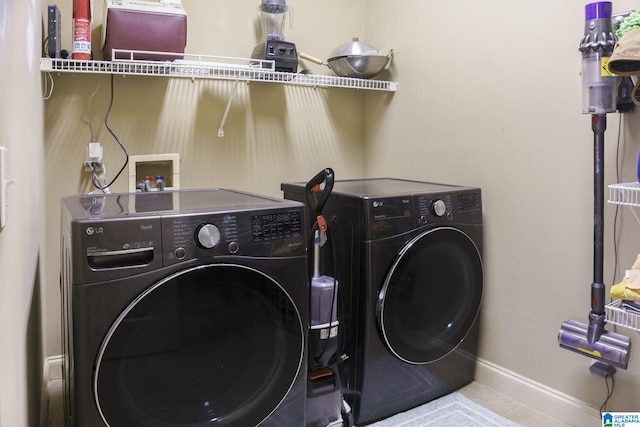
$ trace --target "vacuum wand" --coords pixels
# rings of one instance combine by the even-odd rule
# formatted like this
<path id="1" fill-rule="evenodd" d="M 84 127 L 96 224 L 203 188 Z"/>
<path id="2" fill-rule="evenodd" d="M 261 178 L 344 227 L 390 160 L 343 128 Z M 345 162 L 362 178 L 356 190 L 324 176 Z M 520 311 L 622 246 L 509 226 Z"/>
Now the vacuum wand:
<path id="1" fill-rule="evenodd" d="M 313 274 L 312 278 L 316 279 L 320 277 L 320 248 L 323 244 L 323 236 L 326 236 L 326 231 L 321 231 L 320 229 L 316 229 L 314 233 L 314 239 L 313 244 L 314 248 L 313 253 Z"/>
<path id="2" fill-rule="evenodd" d="M 583 354 L 612 366 L 626 369 L 629 361 L 631 343 L 629 338 L 623 335 L 611 332 L 605 331 L 605 288 L 603 274 L 604 252 L 604 135 L 606 128 L 606 114 L 592 114 L 592 128 L 594 136 L 594 244 L 593 281 L 591 287 L 591 310 L 588 317 L 588 325 L 575 321 L 570 320 L 563 323 L 558 334 L 558 339 L 560 347 Z"/>
<path id="3" fill-rule="evenodd" d="M 593 344 L 599 340 L 604 331 L 605 315 L 604 300 L 605 302 L 605 286 L 603 282 L 604 246 L 604 145 L 604 135 L 606 128 L 606 115 L 592 115 L 592 128 L 594 135 L 594 261 L 593 282 L 591 286 L 591 311 L 589 315 L 589 324 L 587 334 L 587 339 L 590 344 Z"/>
<path id="4" fill-rule="evenodd" d="M 575 321 L 570 320 L 562 323 L 558 336 L 558 340 L 560 347 L 585 355 L 610 365 L 624 369 L 628 366 L 631 344 L 630 339 L 626 336 L 605 330 L 605 288 L 603 274 L 604 252 L 604 135 L 606 128 L 606 114 L 593 114 L 592 119 L 592 128 L 594 135 L 594 244 L 593 281 L 591 287 L 591 310 L 588 317 L 588 325 Z"/>

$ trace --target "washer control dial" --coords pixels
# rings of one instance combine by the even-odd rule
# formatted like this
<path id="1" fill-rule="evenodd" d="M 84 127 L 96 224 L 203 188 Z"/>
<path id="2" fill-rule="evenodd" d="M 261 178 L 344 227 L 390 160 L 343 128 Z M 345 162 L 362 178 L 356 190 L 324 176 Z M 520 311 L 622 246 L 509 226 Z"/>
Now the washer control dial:
<path id="1" fill-rule="evenodd" d="M 217 226 L 209 223 L 201 224 L 196 230 L 195 237 L 196 242 L 198 246 L 204 249 L 211 249 L 218 245 L 221 238 L 220 231 Z"/>
<path id="2" fill-rule="evenodd" d="M 446 212 L 446 205 L 444 201 L 440 199 L 438 199 L 433 201 L 431 206 L 433 214 L 438 217 L 442 217 Z"/>

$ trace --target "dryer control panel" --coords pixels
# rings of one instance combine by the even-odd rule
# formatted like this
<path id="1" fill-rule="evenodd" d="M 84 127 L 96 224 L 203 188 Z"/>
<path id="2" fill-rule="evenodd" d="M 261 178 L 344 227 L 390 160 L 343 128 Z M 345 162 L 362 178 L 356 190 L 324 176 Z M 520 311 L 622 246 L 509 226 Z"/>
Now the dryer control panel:
<path id="1" fill-rule="evenodd" d="M 369 220 L 370 227 L 365 230 L 367 240 L 377 239 L 396 235 L 425 225 L 444 224 L 453 221 L 467 223 L 474 223 L 481 222 L 482 209 L 481 202 L 481 192 L 477 189 L 464 190 L 439 192 L 388 197 L 373 197 L 363 199 L 365 215 Z"/>
<path id="2" fill-rule="evenodd" d="M 429 195 L 423 195 L 417 196 L 419 209 L 419 222 L 425 224 L 430 222 L 430 217 L 437 218 L 444 217 L 451 220 L 452 214 L 452 208 L 451 195 L 447 194 L 435 196 Z"/>

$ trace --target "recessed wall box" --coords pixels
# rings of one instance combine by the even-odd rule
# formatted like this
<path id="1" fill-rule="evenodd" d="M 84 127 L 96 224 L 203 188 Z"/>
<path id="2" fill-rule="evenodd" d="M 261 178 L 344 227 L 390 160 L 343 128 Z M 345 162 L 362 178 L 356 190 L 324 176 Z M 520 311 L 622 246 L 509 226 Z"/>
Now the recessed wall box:
<path id="1" fill-rule="evenodd" d="M 179 179 L 180 175 L 179 154 L 175 153 L 167 154 L 137 155 L 129 156 L 129 192 L 135 192 L 138 185 L 145 182 L 145 177 L 150 177 L 150 191 L 158 191 L 159 189 L 156 183 L 156 177 L 163 177 L 164 190 L 176 190 L 180 189 L 180 183 Z"/>

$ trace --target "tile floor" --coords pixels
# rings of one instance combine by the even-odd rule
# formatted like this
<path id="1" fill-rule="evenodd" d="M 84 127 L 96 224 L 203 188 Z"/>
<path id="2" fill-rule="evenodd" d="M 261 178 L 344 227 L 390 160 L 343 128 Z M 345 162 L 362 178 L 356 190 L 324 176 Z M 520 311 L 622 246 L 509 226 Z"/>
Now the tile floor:
<path id="1" fill-rule="evenodd" d="M 498 414 L 525 427 L 569 427 L 571 426 L 524 404 L 483 384 L 477 382 L 473 382 L 458 391 L 464 396 Z M 50 399 L 48 403 L 47 422 L 42 424 L 42 427 L 64 427 L 61 406 L 61 380 L 54 380 L 49 383 L 50 395 Z"/>
<path id="2" fill-rule="evenodd" d="M 458 391 L 469 399 L 482 406 L 524 427 L 570 427 L 570 425 L 516 400 L 487 386 L 477 382 L 473 382 Z"/>

